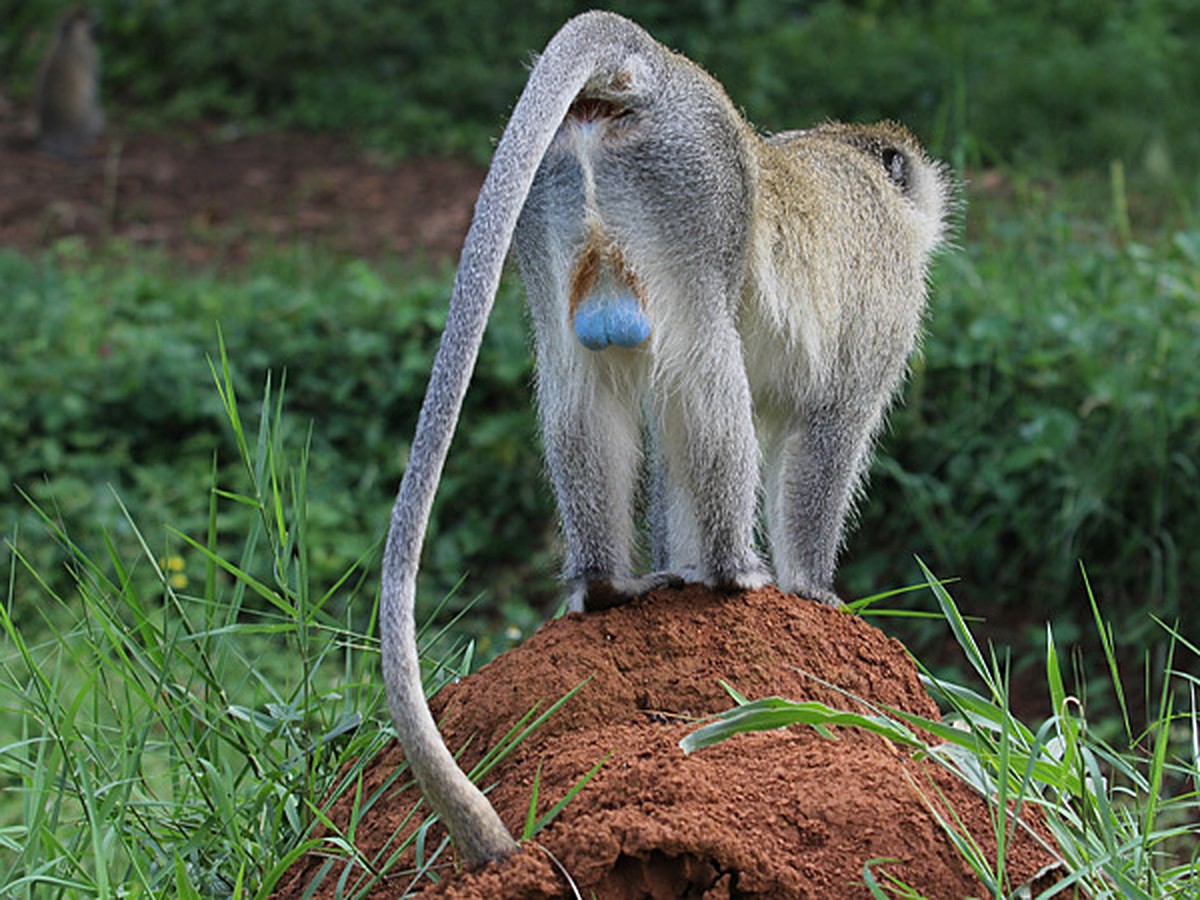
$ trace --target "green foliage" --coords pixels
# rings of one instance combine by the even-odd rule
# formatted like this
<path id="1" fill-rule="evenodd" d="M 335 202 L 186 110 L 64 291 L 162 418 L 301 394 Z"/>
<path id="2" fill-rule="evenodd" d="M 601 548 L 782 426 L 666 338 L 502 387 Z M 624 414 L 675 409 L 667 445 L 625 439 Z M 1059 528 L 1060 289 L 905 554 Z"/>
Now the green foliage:
<path id="1" fill-rule="evenodd" d="M 321 538 L 312 545 L 313 577 L 326 582 L 378 543 L 383 534 L 445 314 L 448 282 L 398 269 L 387 277 L 360 262 L 318 262 L 297 252 L 227 280 L 201 274 L 182 278 L 154 257 L 77 266 L 61 256 L 36 263 L 0 251 L 9 323 L 0 337 L 0 441 L 7 449 L 0 463 L 0 522 L 41 572 L 53 573 L 69 553 L 36 535 L 36 517 L 14 485 L 62 521 L 89 554 L 101 550 L 103 532 L 123 547 L 133 540 L 116 498 L 120 496 L 152 526 L 170 522 L 192 538 L 206 533 L 206 511 L 186 502 L 208 485 L 215 464 L 223 489 L 244 489 L 245 477 L 212 388 L 208 360 L 221 327 L 230 356 L 238 360 L 239 393 L 253 396 L 270 371 L 286 380 L 294 430 L 310 427 L 308 517 Z M 537 600 L 554 578 L 542 555 L 553 534 L 529 394 L 530 368 L 518 298 L 507 287 L 489 334 L 436 510 L 421 584 L 423 597 L 443 597 L 469 570 L 479 575 L 505 567 L 490 583 L 495 596 L 522 604 Z M 218 534 L 238 534 L 246 513 L 235 508 L 221 511 Z M 149 540 L 164 554 L 178 551 L 178 542 L 153 527 Z"/>
<path id="2" fill-rule="evenodd" d="M 810 4 L 765 5 L 748 2 L 734 4 L 731 24 L 744 40 L 729 40 L 725 24 L 696 30 L 697 51 L 755 118 L 774 130 L 825 117 L 859 120 L 887 117 L 903 120 L 959 166 L 1021 161 L 1072 169 L 1103 167 L 1113 158 L 1138 162 L 1153 140 L 1165 141 L 1194 160 L 1199 147 L 1187 122 L 1167 114 L 1150 117 L 1147 110 L 1165 110 L 1195 82 L 1189 41 L 1181 36 L 1199 24 L 1191 10 L 1161 3 L 1044 4 L 946 0 L 915 4 L 829 2 Z"/>
<path id="3" fill-rule="evenodd" d="M 957 578 L 972 610 L 1018 628 L 1052 617 L 1067 643 L 1084 637 L 1088 619 L 1079 594 L 1077 562 L 1084 559 L 1114 621 L 1119 652 L 1163 639 L 1143 612 L 1187 624 L 1187 573 L 1200 571 L 1200 547 L 1186 536 L 1200 530 L 1200 378 L 1191 362 L 1200 351 L 1200 233 L 1190 226 L 1127 241 L 1128 227 L 1097 222 L 1095 200 L 1073 209 L 1066 186 L 1060 195 L 1017 177 L 1012 201 L 980 197 L 971 208 L 965 248 L 944 257 L 936 274 L 927 338 L 903 402 L 894 413 L 841 575 L 844 594 L 858 596 L 912 581 L 911 556 L 917 552 Z M 211 387 L 207 363 L 219 324 L 238 367 L 240 393 L 251 396 L 269 371 L 286 378 L 294 428 L 311 425 L 309 515 L 318 534 L 310 561 L 322 581 L 347 568 L 381 539 L 445 312 L 450 280 L 398 268 L 276 254 L 234 277 L 179 273 L 155 257 L 137 255 L 84 264 L 66 246 L 39 264 L 0 253 L 0 277 L 7 286 L 9 325 L 0 336 L 0 441 L 12 450 L 0 458 L 0 477 L 46 507 L 89 552 L 102 550 L 101 533 L 127 545 L 132 539 L 116 496 L 136 510 L 161 556 L 179 551 L 179 540 L 153 528 L 168 521 L 193 539 L 205 533 L 204 513 L 182 501 L 207 485 L 215 462 L 223 488 L 244 490 L 244 478 Z M 541 466 L 529 386 L 531 374 L 516 286 L 509 280 L 500 297 L 439 496 L 422 570 L 421 598 L 442 597 L 467 575 L 467 597 L 486 586 L 489 612 L 521 630 L 536 624 L 555 589 L 554 515 Z M 37 521 L 24 497 L 8 490 L 0 499 L 0 523 L 43 572 L 53 574 L 69 554 L 37 535 Z M 929 649 L 932 629 L 911 623 L 896 626 L 914 646 Z M 239 533 L 245 514 L 235 508 L 221 510 L 219 536 Z"/>
<path id="4" fill-rule="evenodd" d="M 312 440 L 285 425 L 282 394 L 269 383 L 260 406 L 240 402 L 224 346 L 210 373 L 238 466 L 246 473 L 244 490 L 231 490 L 217 481 L 191 495 L 189 502 L 207 510 L 207 528 L 200 538 L 177 535 L 202 569 L 193 583 L 182 578 L 181 557 L 158 558 L 133 516 L 117 502 L 135 545 L 127 555 L 105 534 L 102 554 L 92 557 L 47 515 L 40 527 L 66 548 L 72 580 L 61 590 L 19 547 L 12 547 L 7 600 L 0 607 L 0 880 L 6 897 L 215 896 L 268 897 L 290 865 L 307 852 L 321 853 L 328 862 L 316 881 L 336 879 L 348 896 L 357 896 L 386 875 L 394 885 L 416 885 L 433 865 L 442 866 L 447 842 L 426 846 L 427 824 L 368 860 L 355 846 L 354 831 L 379 794 L 408 787 L 405 765 L 372 792 L 364 792 L 363 773 L 390 739 L 378 677 L 378 642 L 371 634 L 376 611 L 362 577 L 370 552 L 326 583 L 315 558 L 325 532 L 339 527 L 314 521 L 310 504 Z M 447 632 L 424 627 L 418 635 L 429 691 L 468 673 L 476 647 L 444 640 Z M 578 687 L 544 710 L 532 709 L 485 754 L 471 774 L 480 779 L 572 698 Z M 219 539 L 222 510 L 230 506 L 245 512 L 235 540 Z M 594 773 L 595 769 L 529 827 L 533 833 L 548 824 Z M 341 831 L 327 817 L 333 803 L 350 800 L 349 821 Z M 399 872 L 395 859 L 410 846 L 417 847 L 418 869 Z M 40 595 L 17 605 L 15 593 L 27 584 Z M 352 625 L 355 607 L 368 625 Z"/>
<path id="5" fill-rule="evenodd" d="M 8 597 L 0 613 L 0 734 L 0 783 L 6 788 L 0 812 L 0 880 L 7 896 L 124 896 L 137 889 L 154 896 L 251 896 L 256 887 L 271 880 L 296 853 L 322 845 L 312 834 L 332 788 L 354 781 L 387 740 L 384 729 L 360 727 L 380 709 L 376 653 L 367 638 L 330 613 L 336 607 L 372 605 L 359 591 L 355 566 L 344 571 L 327 590 L 311 582 L 307 511 L 303 490 L 308 472 L 286 456 L 270 390 L 257 438 L 234 426 L 237 445 L 256 448 L 243 464 L 254 476 L 246 493 L 227 493 L 218 505 L 197 490 L 191 502 L 209 510 L 207 530 L 190 548 L 202 557 L 201 576 L 192 586 L 182 581 L 176 557 L 160 561 L 131 515 L 121 511 L 136 548 L 123 555 L 112 541 L 100 555 L 90 557 L 47 517 L 44 526 L 68 549 L 72 582 L 59 591 L 53 573 L 39 571 L 14 547 Z M 218 555 L 219 505 L 250 511 L 232 556 Z M 31 582 L 42 595 L 37 604 L 15 604 L 14 585 Z M 232 383 L 226 369 L 219 381 L 233 409 Z M 257 593 L 265 612 L 250 614 L 247 600 Z M 270 574 L 265 582 L 247 574 L 260 569 Z"/>
<path id="6" fill-rule="evenodd" d="M 634 17 L 662 39 L 712 70 L 753 120 L 772 130 L 801 127 L 829 116 L 860 121 L 884 116 L 903 120 L 956 163 L 1031 162 L 1070 169 L 1103 167 L 1113 158 L 1166 176 L 1177 164 L 1193 171 L 1200 153 L 1200 70 L 1192 59 L 1200 27 L 1200 7 L 1181 0 L 1056 3 L 941 0 L 901 4 L 862 0 L 633 2 L 616 0 L 608 8 Z M 524 83 L 525 63 L 565 19 L 591 5 L 577 0 L 534 0 L 514 6 L 471 0 L 397 4 L 376 0 L 271 0 L 250 4 L 229 0 L 181 0 L 171 3 L 98 1 L 106 27 L 104 90 L 120 120 L 142 126 L 205 117 L 346 132 L 404 153 L 463 152 L 483 158 Z M 59 3 L 36 0 L 19 5 L 0 34 L 0 72 L 25 97 Z"/>

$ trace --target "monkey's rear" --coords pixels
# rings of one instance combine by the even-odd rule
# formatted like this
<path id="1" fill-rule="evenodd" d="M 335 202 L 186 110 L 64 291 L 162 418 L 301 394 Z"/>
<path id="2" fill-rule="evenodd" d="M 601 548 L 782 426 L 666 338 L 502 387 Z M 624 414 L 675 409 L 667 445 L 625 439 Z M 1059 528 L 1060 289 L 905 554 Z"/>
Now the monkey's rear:
<path id="1" fill-rule="evenodd" d="M 749 390 L 737 330 L 737 314 L 744 294 L 755 185 L 748 147 L 755 138 L 715 81 L 681 56 L 670 54 L 639 30 L 618 66 L 590 79 L 562 123 L 539 169 L 515 234 L 515 249 L 533 314 L 538 361 L 538 397 L 545 449 L 566 538 L 566 572 L 575 609 L 626 599 L 668 579 L 695 580 L 730 587 L 757 587 L 770 577 L 753 546 L 758 460 Z M 662 568 L 648 576 L 635 576 L 635 497 L 642 467 L 642 433 L 648 427 L 655 441 L 654 557 Z M 644 325 L 636 344 L 592 340 L 591 318 L 598 307 Z"/>

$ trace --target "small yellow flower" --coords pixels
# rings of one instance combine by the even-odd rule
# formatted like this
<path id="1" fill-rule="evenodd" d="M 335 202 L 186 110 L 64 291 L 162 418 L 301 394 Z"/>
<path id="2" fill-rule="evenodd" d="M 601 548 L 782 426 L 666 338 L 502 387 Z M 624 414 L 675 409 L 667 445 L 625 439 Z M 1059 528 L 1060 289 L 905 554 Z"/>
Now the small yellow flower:
<path id="1" fill-rule="evenodd" d="M 172 555 L 165 560 L 165 566 L 169 572 L 182 572 L 185 567 L 185 560 L 180 556 L 176 555 Z"/>
<path id="2" fill-rule="evenodd" d="M 181 589 L 187 586 L 188 582 L 188 578 L 185 574 L 179 573 L 171 575 L 169 581 L 172 587 L 176 589 Z"/>

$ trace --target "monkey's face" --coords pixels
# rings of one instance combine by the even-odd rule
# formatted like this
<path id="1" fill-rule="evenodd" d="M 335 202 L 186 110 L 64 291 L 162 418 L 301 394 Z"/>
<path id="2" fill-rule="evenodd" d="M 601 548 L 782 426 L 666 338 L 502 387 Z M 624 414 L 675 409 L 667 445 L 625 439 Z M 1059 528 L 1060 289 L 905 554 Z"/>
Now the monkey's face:
<path id="1" fill-rule="evenodd" d="M 103 36 L 103 29 L 98 19 L 90 10 L 77 10 L 67 15 L 61 26 L 61 33 L 64 40 L 79 48 L 87 47 L 100 41 Z"/>

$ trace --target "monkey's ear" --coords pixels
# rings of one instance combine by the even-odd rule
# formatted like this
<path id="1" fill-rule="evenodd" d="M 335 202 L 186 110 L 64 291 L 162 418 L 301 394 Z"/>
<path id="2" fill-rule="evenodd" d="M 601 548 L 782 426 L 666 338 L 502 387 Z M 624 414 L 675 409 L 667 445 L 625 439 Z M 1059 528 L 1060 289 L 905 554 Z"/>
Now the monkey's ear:
<path id="1" fill-rule="evenodd" d="M 903 190 L 907 191 L 909 184 L 909 161 L 902 151 L 893 147 L 886 147 L 881 154 L 881 158 L 890 179 Z"/>

